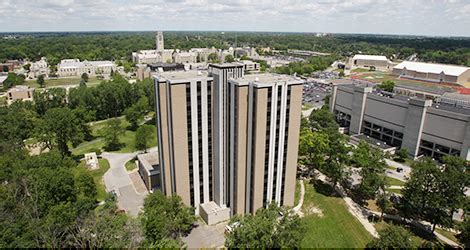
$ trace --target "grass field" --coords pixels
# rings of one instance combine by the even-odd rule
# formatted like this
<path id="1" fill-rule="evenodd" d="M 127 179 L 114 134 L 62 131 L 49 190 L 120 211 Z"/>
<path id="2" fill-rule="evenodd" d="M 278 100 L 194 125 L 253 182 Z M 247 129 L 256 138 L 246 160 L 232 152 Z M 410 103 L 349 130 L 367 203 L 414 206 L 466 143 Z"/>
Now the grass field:
<path id="1" fill-rule="evenodd" d="M 434 229 L 440 234 L 453 241 L 459 243 L 459 241 L 456 237 L 455 233 L 442 229 L 438 228 Z"/>
<path id="2" fill-rule="evenodd" d="M 91 133 L 96 139 L 92 141 L 82 143 L 76 147 L 71 150 L 74 155 L 78 155 L 83 154 L 89 152 L 94 149 L 101 149 L 106 145 L 102 137 L 103 135 L 103 130 L 106 126 L 106 123 L 108 120 L 101 121 L 90 123 L 90 127 Z M 122 116 L 117 119 L 121 119 L 121 126 L 125 131 L 120 137 L 120 141 L 123 145 L 120 149 L 113 152 L 128 153 L 138 151 L 135 147 L 135 131 L 128 130 L 129 124 L 125 118 Z M 149 148 L 157 146 L 156 130 L 156 126 L 153 134 L 149 136 L 150 140 L 149 144 Z"/>
<path id="3" fill-rule="evenodd" d="M 306 235 L 300 245 L 305 248 L 364 248 L 367 243 L 372 240 L 372 236 L 366 231 L 358 220 L 350 214 L 343 199 L 338 197 L 334 197 L 317 192 L 316 188 L 311 184 L 306 183 L 306 192 L 303 205 L 302 210 L 306 215 L 302 220 L 306 223 Z M 317 213 L 311 212 L 316 210 Z"/>
<path id="4" fill-rule="evenodd" d="M 386 191 L 391 192 L 397 194 L 401 194 L 402 190 L 400 189 L 387 188 Z"/>
<path id="5" fill-rule="evenodd" d="M 106 198 L 106 194 L 107 194 L 103 180 L 103 176 L 105 172 L 110 168 L 109 163 L 106 159 L 102 158 L 98 159 L 100 167 L 99 169 L 95 170 L 88 170 L 85 165 L 84 161 L 81 162 L 78 166 L 76 171 L 89 171 L 93 177 L 95 184 L 97 188 L 97 199 L 98 201 L 102 201 Z"/>
<path id="6" fill-rule="evenodd" d="M 129 160 L 127 163 L 126 161 L 125 167 L 127 171 L 131 171 L 137 168 L 137 164 L 136 166 L 135 161 L 136 160 L 133 159 Z"/>
<path id="7" fill-rule="evenodd" d="M 81 79 L 80 77 L 76 78 L 65 78 L 49 79 L 45 79 L 45 87 L 63 86 L 68 85 L 77 85 L 80 83 Z M 100 80 L 95 77 L 90 77 L 88 83 L 87 81 L 87 86 L 91 86 L 99 84 L 102 80 Z M 26 83 L 25 84 L 31 87 L 37 88 L 41 87 L 37 84 L 36 80 L 28 80 L 24 82 Z"/>
<path id="8" fill-rule="evenodd" d="M 406 183 L 402 181 L 388 176 L 387 175 L 386 180 L 388 185 L 393 186 L 404 186 L 405 184 Z"/>

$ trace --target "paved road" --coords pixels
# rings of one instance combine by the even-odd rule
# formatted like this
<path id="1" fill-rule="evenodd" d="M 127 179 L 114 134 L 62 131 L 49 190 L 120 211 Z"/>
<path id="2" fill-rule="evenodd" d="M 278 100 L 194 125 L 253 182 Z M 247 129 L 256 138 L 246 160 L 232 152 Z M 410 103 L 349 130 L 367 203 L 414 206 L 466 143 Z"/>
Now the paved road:
<path id="1" fill-rule="evenodd" d="M 117 193 L 118 197 L 118 206 L 122 209 L 126 210 L 129 214 L 135 216 L 139 213 L 140 209 L 143 205 L 145 194 L 138 194 L 135 189 L 129 176 L 125 168 L 125 163 L 135 157 L 139 152 L 120 154 L 122 153 L 108 153 L 106 152 L 102 154 L 102 157 L 108 160 L 110 165 L 110 169 L 104 174 L 104 181 L 107 191 L 109 192 L 113 190 Z"/>
<path id="2" fill-rule="evenodd" d="M 211 226 L 207 225 L 202 222 L 197 222 L 198 226 L 192 230 L 190 234 L 182 239 L 188 249 L 192 249 L 211 248 L 218 249 L 223 247 L 225 242 L 225 237 L 224 233 L 225 227 L 228 223 L 228 220 Z"/>
<path id="3" fill-rule="evenodd" d="M 387 164 L 388 165 L 396 169 L 397 168 L 401 168 L 404 170 L 400 172 L 400 173 L 395 170 L 393 170 L 387 169 L 386 172 L 387 176 L 406 182 L 410 176 L 412 171 L 411 167 L 388 159 L 385 159 L 385 160 Z"/>

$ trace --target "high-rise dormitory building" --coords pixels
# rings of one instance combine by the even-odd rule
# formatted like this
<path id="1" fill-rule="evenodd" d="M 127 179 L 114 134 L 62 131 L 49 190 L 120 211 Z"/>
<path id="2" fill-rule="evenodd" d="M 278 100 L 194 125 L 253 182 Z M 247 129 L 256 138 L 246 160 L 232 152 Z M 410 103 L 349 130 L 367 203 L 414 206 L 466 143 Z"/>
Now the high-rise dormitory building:
<path id="1" fill-rule="evenodd" d="M 234 214 L 252 213 L 272 202 L 282 205 L 293 206 L 294 199 L 303 81 L 291 76 L 272 74 L 244 75 L 243 66 L 238 64 L 215 64 L 209 66 L 208 72 L 169 72 L 158 75 L 155 80 L 157 123 L 160 167 L 162 180 L 161 190 L 167 195 L 178 194 L 187 205 L 194 206 L 199 214 L 210 224 L 227 219 Z"/>

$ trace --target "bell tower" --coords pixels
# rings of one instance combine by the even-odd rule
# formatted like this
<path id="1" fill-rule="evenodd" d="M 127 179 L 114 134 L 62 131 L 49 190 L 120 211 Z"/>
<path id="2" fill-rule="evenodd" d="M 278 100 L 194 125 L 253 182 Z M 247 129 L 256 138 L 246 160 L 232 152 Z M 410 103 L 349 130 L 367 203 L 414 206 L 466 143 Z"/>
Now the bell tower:
<path id="1" fill-rule="evenodd" d="M 163 52 L 164 50 L 164 42 L 163 33 L 161 31 L 157 31 L 156 38 L 156 51 L 159 52 Z"/>

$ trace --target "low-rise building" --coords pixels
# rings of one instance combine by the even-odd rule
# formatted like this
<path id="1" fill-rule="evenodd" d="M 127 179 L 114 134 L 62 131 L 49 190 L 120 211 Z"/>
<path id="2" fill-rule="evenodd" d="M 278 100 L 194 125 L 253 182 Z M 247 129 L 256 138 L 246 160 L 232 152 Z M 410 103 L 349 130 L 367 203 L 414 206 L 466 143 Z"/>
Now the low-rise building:
<path id="1" fill-rule="evenodd" d="M 173 62 L 177 64 L 185 64 L 196 63 L 197 61 L 197 56 L 198 54 L 194 52 L 187 52 L 176 50 L 174 54 L 173 55 Z"/>
<path id="2" fill-rule="evenodd" d="M 0 72 L 10 72 L 14 70 L 14 64 L 12 63 L 0 63 Z"/>
<path id="3" fill-rule="evenodd" d="M 416 97 L 405 96 L 376 90 L 372 87 L 362 84 L 344 84 L 333 87 L 330 103 L 330 111 L 333 112 L 339 125 L 349 131 L 350 135 L 362 134 L 382 141 L 389 145 L 399 148 L 405 148 L 411 157 L 428 156 L 440 161 L 444 155 L 455 155 L 470 160 L 470 101 L 466 99 L 462 100 L 448 94 L 434 100 Z"/>
<path id="4" fill-rule="evenodd" d="M 4 88 L 3 87 L 3 82 L 9 77 L 6 75 L 0 75 L 0 89 Z"/>
<path id="5" fill-rule="evenodd" d="M 417 62 L 405 61 L 393 67 L 393 74 L 399 77 L 431 82 L 442 83 L 451 83 L 470 86 L 470 68 L 468 67 L 451 65 L 439 64 Z"/>
<path id="6" fill-rule="evenodd" d="M 80 77 L 84 73 L 88 74 L 88 76 L 107 75 L 111 74 L 111 72 L 116 71 L 116 65 L 111 61 L 84 61 L 82 62 L 78 59 L 65 59 L 60 62 L 58 66 L 57 71 L 59 77 L 74 77 L 72 76 Z"/>
<path id="7" fill-rule="evenodd" d="M 389 71 L 391 62 L 384 56 L 374 55 L 356 55 L 351 59 L 350 64 L 351 69 L 360 68 L 373 70 L 384 71 Z"/>
<path id="8" fill-rule="evenodd" d="M 49 69 L 46 57 L 42 57 L 39 61 L 31 63 L 28 75 L 28 78 L 33 79 L 37 78 L 38 76 L 43 75 L 46 77 L 48 77 L 49 73 Z"/>
<path id="9" fill-rule="evenodd" d="M 151 153 L 141 154 L 137 156 L 138 171 L 146 187 L 149 191 L 153 191 L 161 188 L 161 178 L 160 173 L 159 158 L 158 153 L 154 152 L 149 152 Z"/>
<path id="10" fill-rule="evenodd" d="M 18 85 L 9 89 L 6 94 L 7 100 L 8 105 L 9 105 L 15 101 L 19 100 L 22 101 L 32 101 L 33 99 L 34 88 L 29 87 L 29 86 L 22 85 Z"/>
<path id="11" fill-rule="evenodd" d="M 217 48 L 216 50 L 213 46 L 212 48 L 193 48 L 189 50 L 190 52 L 198 54 L 197 55 L 197 62 L 208 62 L 208 56 L 213 53 L 217 53 Z"/>
<path id="12" fill-rule="evenodd" d="M 250 60 L 242 60 L 238 62 L 241 64 L 242 64 L 245 71 L 246 72 L 259 72 L 260 70 L 260 64 L 256 62 L 254 62 Z"/>

